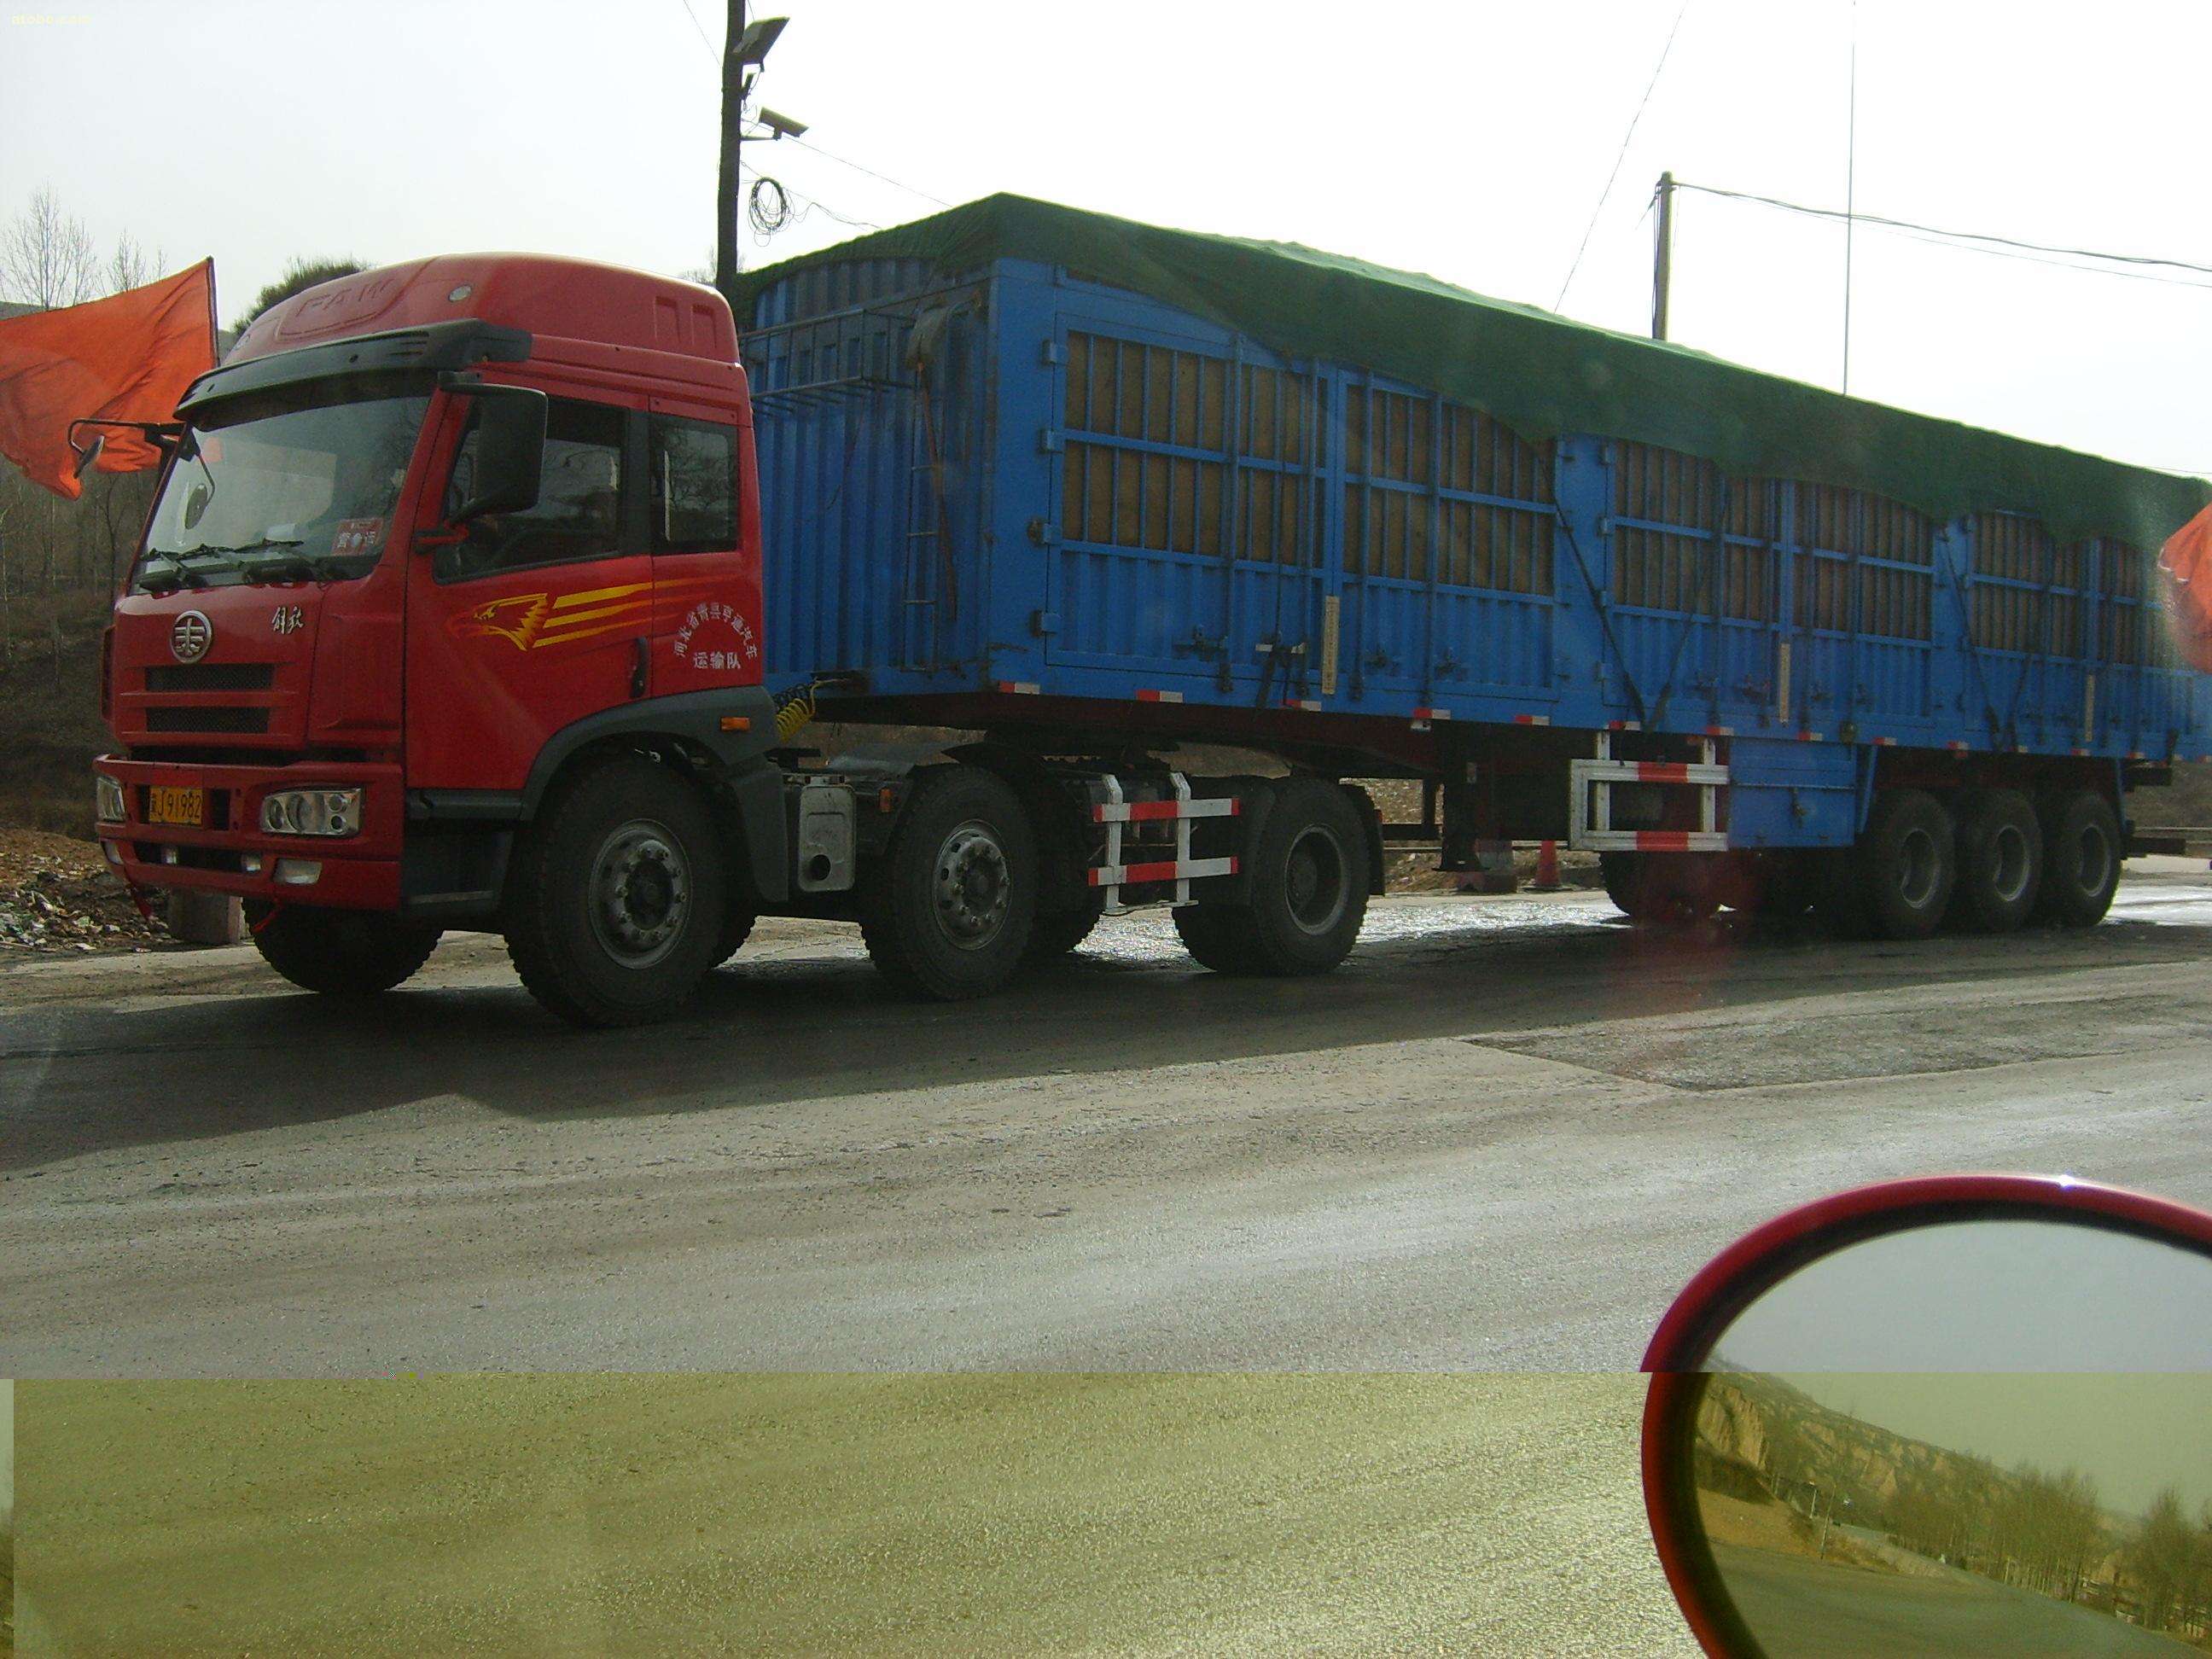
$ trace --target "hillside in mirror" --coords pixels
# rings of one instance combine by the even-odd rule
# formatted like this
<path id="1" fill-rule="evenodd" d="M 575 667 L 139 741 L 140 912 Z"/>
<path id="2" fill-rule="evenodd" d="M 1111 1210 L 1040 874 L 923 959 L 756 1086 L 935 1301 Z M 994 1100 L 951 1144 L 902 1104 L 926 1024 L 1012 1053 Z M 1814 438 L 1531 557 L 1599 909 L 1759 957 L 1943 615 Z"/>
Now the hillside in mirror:
<path id="1" fill-rule="evenodd" d="M 1770 1373 L 1730 1370 L 1718 1357 L 1696 1415 L 1692 1462 L 1698 1513 L 1720 1577 L 1745 1623 L 1773 1659 L 1820 1659 L 1828 1655 L 2094 1654 L 2168 1656 L 2212 1647 L 2212 1375 L 2179 1373 Z"/>

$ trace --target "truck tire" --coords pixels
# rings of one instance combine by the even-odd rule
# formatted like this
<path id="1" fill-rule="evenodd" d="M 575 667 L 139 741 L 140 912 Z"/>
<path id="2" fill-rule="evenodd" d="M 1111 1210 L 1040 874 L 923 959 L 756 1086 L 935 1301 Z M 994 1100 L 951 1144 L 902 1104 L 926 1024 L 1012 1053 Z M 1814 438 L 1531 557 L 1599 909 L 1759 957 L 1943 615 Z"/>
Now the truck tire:
<path id="1" fill-rule="evenodd" d="M 951 1002 L 985 995 L 1004 986 L 1023 963 L 1036 919 L 1038 879 L 1035 836 L 1027 811 L 1012 786 L 980 767 L 955 764 L 916 774 L 915 787 L 873 877 L 862 925 L 864 941 L 876 969 L 902 994 Z"/>
<path id="2" fill-rule="evenodd" d="M 1705 855 L 1688 853 L 1650 854 L 1616 852 L 1601 854 L 1601 872 L 1607 897 L 1635 922 L 1661 926 L 1686 926 L 1708 918 L 1720 907 L 1717 872 Z"/>
<path id="3" fill-rule="evenodd" d="M 594 1027 L 635 1025 L 665 1018 L 680 1006 L 717 961 L 725 934 L 729 877 L 708 804 L 687 781 L 653 760 L 627 753 L 602 757 L 557 782 L 516 849 L 507 902 L 506 939 L 511 959 L 526 990 L 548 1010 L 576 1024 Z"/>
<path id="4" fill-rule="evenodd" d="M 1238 908 L 1219 905 L 1191 905 L 1175 908 L 1171 913 L 1176 933 L 1192 958 L 1208 971 L 1228 975 L 1249 975 L 1259 971 L 1246 945 L 1251 925 L 1248 914 Z"/>
<path id="5" fill-rule="evenodd" d="M 276 907 L 250 901 L 245 909 L 254 942 L 264 959 L 284 978 L 305 989 L 335 997 L 363 997 L 391 989 L 410 977 L 425 963 L 441 936 L 441 930 L 386 913 L 360 912 L 289 905 Z"/>
<path id="6" fill-rule="evenodd" d="M 1976 932 L 1999 933 L 2015 930 L 2030 917 L 2038 897 L 2044 871 L 2043 833 L 2033 805 L 2026 797 L 2011 790 L 1977 791 L 1965 801 L 1959 817 L 1957 873 L 1951 904 L 1952 920 L 1960 927 Z"/>
<path id="7" fill-rule="evenodd" d="M 1369 857 L 1364 826 L 1357 806 L 1337 785 L 1317 778 L 1293 778 L 1279 782 L 1254 852 L 1248 905 L 1221 908 L 1221 927 L 1239 969 L 1280 978 L 1330 971 L 1348 955 L 1360 931 L 1368 896 Z"/>
<path id="8" fill-rule="evenodd" d="M 1866 925 L 1875 936 L 1895 940 L 1925 939 L 1937 931 L 1948 908 L 1956 875 L 1956 830 L 1950 812 L 1933 796 L 1917 789 L 1899 789 L 1878 795 L 1865 833 L 1843 866 L 1863 911 Z"/>
<path id="9" fill-rule="evenodd" d="M 1103 900 L 1093 899 L 1081 908 L 1039 915 L 1034 920 L 1030 939 L 1023 956 L 1024 966 L 1042 966 L 1060 959 L 1075 951 L 1092 933 L 1103 913 Z"/>
<path id="10" fill-rule="evenodd" d="M 2060 795 L 2047 804 L 2044 821 L 2045 862 L 2036 913 L 2042 918 L 2067 927 L 2091 927 L 2103 920 L 2112 901 L 2121 869 L 2122 845 L 2118 818 L 2111 804 L 2099 793 L 2085 790 Z"/>

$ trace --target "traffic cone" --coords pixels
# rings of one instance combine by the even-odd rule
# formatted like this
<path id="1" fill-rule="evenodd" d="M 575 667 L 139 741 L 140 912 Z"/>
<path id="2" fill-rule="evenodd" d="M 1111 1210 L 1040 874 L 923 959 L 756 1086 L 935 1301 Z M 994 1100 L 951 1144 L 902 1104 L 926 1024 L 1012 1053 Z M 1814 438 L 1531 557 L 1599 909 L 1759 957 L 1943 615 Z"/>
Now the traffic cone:
<path id="1" fill-rule="evenodd" d="M 1559 890 L 1561 884 L 1558 851 L 1558 842 L 1554 840 L 1543 840 L 1539 844 L 1538 859 L 1534 878 L 1527 890 L 1537 892 L 1547 892 Z"/>

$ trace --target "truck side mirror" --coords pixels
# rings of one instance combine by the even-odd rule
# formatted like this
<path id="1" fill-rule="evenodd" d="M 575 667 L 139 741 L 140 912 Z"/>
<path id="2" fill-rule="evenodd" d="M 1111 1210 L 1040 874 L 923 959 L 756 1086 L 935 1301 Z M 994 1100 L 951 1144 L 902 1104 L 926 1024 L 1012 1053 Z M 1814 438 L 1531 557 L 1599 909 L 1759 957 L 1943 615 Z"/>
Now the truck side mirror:
<path id="1" fill-rule="evenodd" d="M 484 514 L 526 512 L 538 501 L 549 404 L 545 393 L 529 388 L 501 385 L 464 384 L 447 388 L 475 400 L 472 434 L 475 447 L 471 495 L 450 515 L 449 522 L 459 525 Z"/>

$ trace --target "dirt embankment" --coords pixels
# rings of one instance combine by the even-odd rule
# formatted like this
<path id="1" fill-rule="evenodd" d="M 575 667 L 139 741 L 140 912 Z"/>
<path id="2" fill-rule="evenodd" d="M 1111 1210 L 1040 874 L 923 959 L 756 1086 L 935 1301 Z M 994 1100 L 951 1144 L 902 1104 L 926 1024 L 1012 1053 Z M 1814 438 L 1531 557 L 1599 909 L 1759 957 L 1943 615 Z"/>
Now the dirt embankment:
<path id="1" fill-rule="evenodd" d="M 160 920 L 142 916 L 121 882 L 109 871 L 97 844 L 39 830 L 0 830 L 0 957 L 27 953 L 53 954 L 122 949 L 143 949 L 173 942 Z"/>

